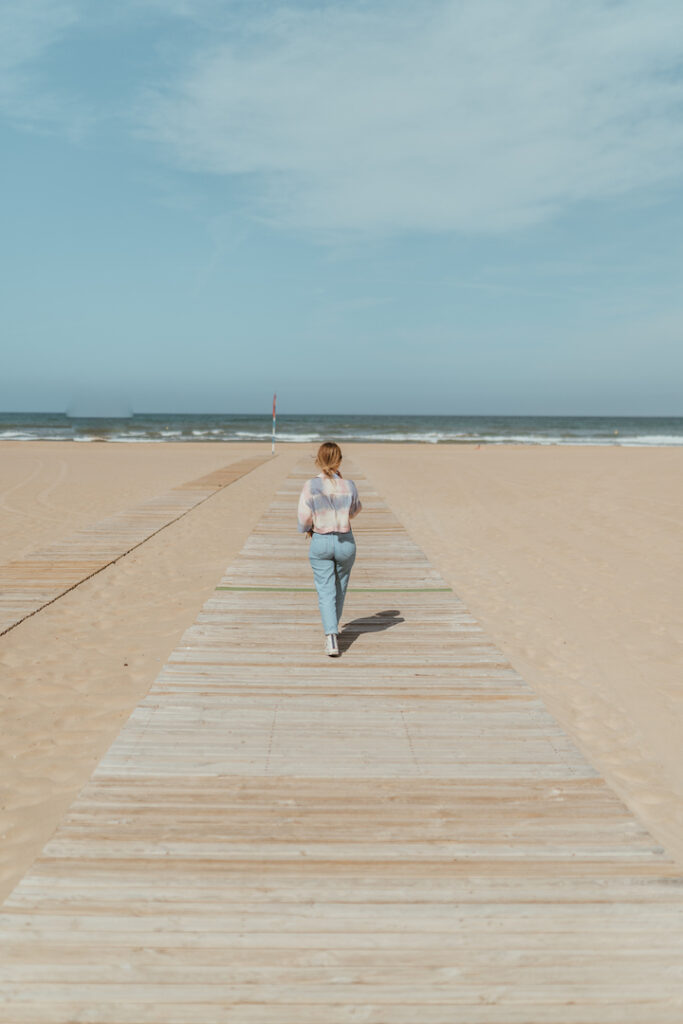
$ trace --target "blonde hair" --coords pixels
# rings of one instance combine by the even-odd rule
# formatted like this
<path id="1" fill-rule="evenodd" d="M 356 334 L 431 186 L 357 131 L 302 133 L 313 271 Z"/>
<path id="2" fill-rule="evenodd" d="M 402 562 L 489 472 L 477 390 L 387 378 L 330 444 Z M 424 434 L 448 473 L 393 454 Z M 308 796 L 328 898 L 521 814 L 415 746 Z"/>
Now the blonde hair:
<path id="1" fill-rule="evenodd" d="M 331 478 L 338 470 L 342 460 L 342 453 L 340 447 L 334 442 L 325 442 L 320 445 L 315 462 L 326 477 Z"/>

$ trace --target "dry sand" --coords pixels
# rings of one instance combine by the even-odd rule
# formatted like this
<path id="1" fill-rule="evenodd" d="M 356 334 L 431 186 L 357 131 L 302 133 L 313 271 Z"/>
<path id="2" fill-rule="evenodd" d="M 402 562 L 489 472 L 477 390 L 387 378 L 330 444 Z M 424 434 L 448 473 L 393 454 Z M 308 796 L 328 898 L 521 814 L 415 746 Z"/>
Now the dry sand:
<path id="1" fill-rule="evenodd" d="M 0 670 L 2 706 L 0 757 L 0 900 L 7 894 L 38 853 L 122 725 L 212 591 L 224 568 L 233 560 L 268 504 L 279 481 L 302 453 L 297 449 L 285 452 L 224 489 L 117 562 L 0 638 Z M 14 557 L 14 548 L 7 551 L 5 531 L 13 537 L 17 552 L 31 549 L 34 534 L 42 545 L 65 536 L 78 527 L 253 454 L 268 454 L 268 447 L 255 444 L 103 444 L 8 442 L 0 445 L 0 478 L 4 492 L 3 533 L 4 558 Z M 39 532 L 34 517 L 37 498 L 43 500 Z"/>
<path id="2" fill-rule="evenodd" d="M 669 851 L 683 863 L 683 449 L 666 448 L 487 446 L 441 446 L 417 450 L 395 445 L 353 453 L 405 526 L 588 758 Z"/>
<path id="3" fill-rule="evenodd" d="M 68 532 L 138 504 L 188 480 L 195 479 L 239 458 L 264 453 L 263 444 L 242 444 L 229 447 L 213 444 L 145 443 L 0 442 L 0 506 L 2 517 L 0 536 L 0 560 L 9 560 L 59 538 Z"/>
<path id="4" fill-rule="evenodd" d="M 683 451 L 674 449 L 348 445 L 347 454 L 368 475 L 419 544 L 590 759 L 672 854 L 683 862 L 683 684 L 681 680 L 681 509 L 683 505 Z M 277 458 L 233 484 L 121 560 L 0 638 L 3 711 L 1 766 L 3 793 L 0 811 L 0 899 L 28 867 L 87 778 L 271 500 L 275 488 L 294 463 L 314 450 L 306 445 L 282 445 Z M 257 444 L 96 444 L 0 443 L 0 501 L 3 507 L 0 559 L 9 559 L 192 478 L 267 448 Z"/>

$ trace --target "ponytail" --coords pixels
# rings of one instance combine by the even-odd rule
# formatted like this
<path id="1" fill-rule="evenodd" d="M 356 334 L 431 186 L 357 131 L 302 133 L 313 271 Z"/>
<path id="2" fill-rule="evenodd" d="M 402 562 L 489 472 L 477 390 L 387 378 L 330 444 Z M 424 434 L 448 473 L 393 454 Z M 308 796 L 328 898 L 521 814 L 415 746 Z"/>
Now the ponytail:
<path id="1" fill-rule="evenodd" d="M 325 476 L 331 479 L 338 471 L 342 460 L 342 453 L 340 447 L 334 442 L 324 442 L 319 449 L 315 460 L 316 464 Z"/>

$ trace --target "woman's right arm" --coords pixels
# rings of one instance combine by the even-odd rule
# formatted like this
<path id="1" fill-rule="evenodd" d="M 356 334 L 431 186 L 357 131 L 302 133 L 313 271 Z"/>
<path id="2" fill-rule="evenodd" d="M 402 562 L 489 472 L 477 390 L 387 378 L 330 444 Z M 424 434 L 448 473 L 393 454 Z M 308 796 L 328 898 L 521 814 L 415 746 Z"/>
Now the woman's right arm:
<path id="1" fill-rule="evenodd" d="M 311 534 L 313 525 L 313 505 L 308 482 L 303 487 L 299 500 L 298 507 L 298 530 L 302 533 Z"/>

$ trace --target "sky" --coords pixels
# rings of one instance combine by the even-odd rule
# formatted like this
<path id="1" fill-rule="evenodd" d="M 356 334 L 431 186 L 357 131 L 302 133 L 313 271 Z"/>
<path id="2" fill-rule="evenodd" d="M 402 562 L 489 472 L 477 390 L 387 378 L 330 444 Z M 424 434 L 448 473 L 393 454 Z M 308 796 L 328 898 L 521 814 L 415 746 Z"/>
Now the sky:
<path id="1" fill-rule="evenodd" d="M 0 8 L 0 158 L 2 221 L 0 411 L 34 411 L 122 405 L 137 411 L 251 412 L 267 408 L 276 389 L 281 412 L 683 415 L 683 9 L 677 0 L 452 0 L 289 0 L 119 0 L 113 5 L 74 0 L 5 0 Z"/>

